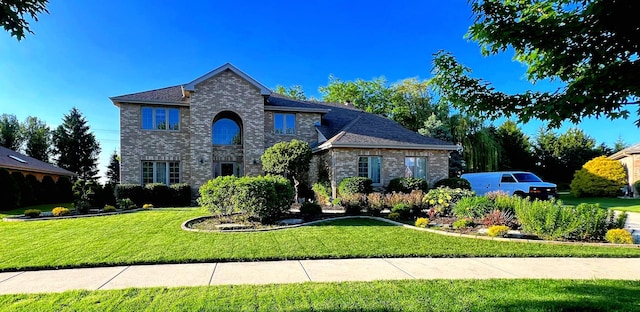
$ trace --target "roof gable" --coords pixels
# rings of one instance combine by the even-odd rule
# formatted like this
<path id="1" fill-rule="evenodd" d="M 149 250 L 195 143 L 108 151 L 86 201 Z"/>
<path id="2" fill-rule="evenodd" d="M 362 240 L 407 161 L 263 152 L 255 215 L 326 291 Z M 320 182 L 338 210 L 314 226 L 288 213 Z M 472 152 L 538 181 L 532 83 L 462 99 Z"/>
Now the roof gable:
<path id="1" fill-rule="evenodd" d="M 194 91 L 196 85 L 227 70 L 229 70 L 236 74 L 254 86 L 259 89 L 262 95 L 270 95 L 271 91 L 265 86 L 236 67 L 229 63 L 223 65 L 192 81 L 185 85 L 184 84 L 184 89 L 190 91 Z"/>
<path id="2" fill-rule="evenodd" d="M 608 157 L 615 160 L 617 160 L 621 159 L 629 155 L 638 154 L 640 154 L 640 143 L 636 143 L 638 144 L 633 145 L 618 152 Z"/>

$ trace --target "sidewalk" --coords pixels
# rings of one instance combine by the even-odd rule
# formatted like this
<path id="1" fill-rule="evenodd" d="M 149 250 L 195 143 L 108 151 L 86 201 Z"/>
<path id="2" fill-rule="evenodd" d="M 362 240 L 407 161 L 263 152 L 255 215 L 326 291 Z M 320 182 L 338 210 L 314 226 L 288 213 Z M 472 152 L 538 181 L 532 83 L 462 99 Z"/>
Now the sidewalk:
<path id="1" fill-rule="evenodd" d="M 54 270 L 0 273 L 0 294 L 59 292 L 75 289 L 97 290 L 118 289 L 133 287 L 165 287 L 243 284 L 360 281 L 410 279 L 466 279 L 517 278 L 580 279 L 607 279 L 640 280 L 640 258 L 388 258 L 380 259 L 305 260 L 281 261 L 183 264 L 144 265 Z"/>

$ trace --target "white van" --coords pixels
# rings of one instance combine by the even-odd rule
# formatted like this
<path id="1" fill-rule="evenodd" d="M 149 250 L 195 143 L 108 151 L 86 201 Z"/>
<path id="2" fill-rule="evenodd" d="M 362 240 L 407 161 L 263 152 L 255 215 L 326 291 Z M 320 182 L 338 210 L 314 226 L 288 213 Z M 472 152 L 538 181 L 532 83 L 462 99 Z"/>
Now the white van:
<path id="1" fill-rule="evenodd" d="M 503 172 L 494 172 L 472 173 L 462 174 L 461 178 L 468 180 L 470 183 L 473 191 L 478 195 L 482 195 L 492 191 L 502 191 L 512 195 L 542 199 L 550 199 L 558 196 L 556 184 L 544 182 L 533 173 L 520 171 L 507 171 Z"/>

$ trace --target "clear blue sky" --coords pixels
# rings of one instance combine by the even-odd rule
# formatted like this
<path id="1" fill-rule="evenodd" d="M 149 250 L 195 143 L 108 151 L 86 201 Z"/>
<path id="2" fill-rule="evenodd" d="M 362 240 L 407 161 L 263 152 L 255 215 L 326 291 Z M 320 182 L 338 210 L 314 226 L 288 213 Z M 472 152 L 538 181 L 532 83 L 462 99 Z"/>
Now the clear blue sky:
<path id="1" fill-rule="evenodd" d="M 552 88 L 550 84 L 542 83 L 533 87 L 524 78 L 525 67 L 512 60 L 512 53 L 486 58 L 482 57 L 476 43 L 467 41 L 463 37 L 473 20 L 466 0 L 436 1 L 280 1 L 208 1 L 52 0 L 48 8 L 50 13 L 31 25 L 35 35 L 29 35 L 20 42 L 5 32 L 0 32 L 0 113 L 15 114 L 21 121 L 30 115 L 44 119 L 52 128 L 60 124 L 63 115 L 75 106 L 84 114 L 102 146 L 100 169 L 103 173 L 113 149 L 119 150 L 119 114 L 108 97 L 185 83 L 227 62 L 232 63 L 268 87 L 302 85 L 309 96 L 319 96 L 317 88 L 328 83 L 328 75 L 333 74 L 343 80 L 366 79 L 383 76 L 392 82 L 410 77 L 429 78 L 432 54 L 442 49 L 452 52 L 460 61 L 474 70 L 473 75 L 493 82 L 498 89 L 508 92 L 519 92 L 531 88 L 543 90 Z M 638 117 L 633 113 L 630 119 L 616 121 L 589 119 L 577 125 L 598 141 L 611 145 L 620 135 L 629 144 L 640 142 L 640 132 L 633 122 Z M 533 137 L 542 123 L 532 122 L 521 127 L 528 134 Z"/>

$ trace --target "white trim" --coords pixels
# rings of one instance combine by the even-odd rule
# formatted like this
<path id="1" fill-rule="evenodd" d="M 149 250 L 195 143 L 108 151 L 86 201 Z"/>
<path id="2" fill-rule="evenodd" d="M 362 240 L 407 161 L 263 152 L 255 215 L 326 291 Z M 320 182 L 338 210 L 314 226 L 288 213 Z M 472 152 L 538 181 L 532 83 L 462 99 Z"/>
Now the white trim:
<path id="1" fill-rule="evenodd" d="M 328 141 L 313 149 L 313 153 L 314 152 L 320 151 L 332 148 L 351 148 L 372 149 L 376 148 L 383 149 L 404 149 L 427 150 L 443 150 L 452 151 L 457 150 L 458 146 L 454 145 L 450 145 L 416 144 L 409 144 L 405 145 L 399 144 L 372 144 L 348 143 L 350 144 L 332 143 Z"/>
<path id="2" fill-rule="evenodd" d="M 167 101 L 145 100 L 120 100 L 112 98 L 110 98 L 114 104 L 116 106 L 120 106 L 118 105 L 122 103 L 135 104 L 142 104 L 159 105 L 176 106 L 180 106 L 189 107 L 190 105 L 191 104 L 179 101 Z"/>

